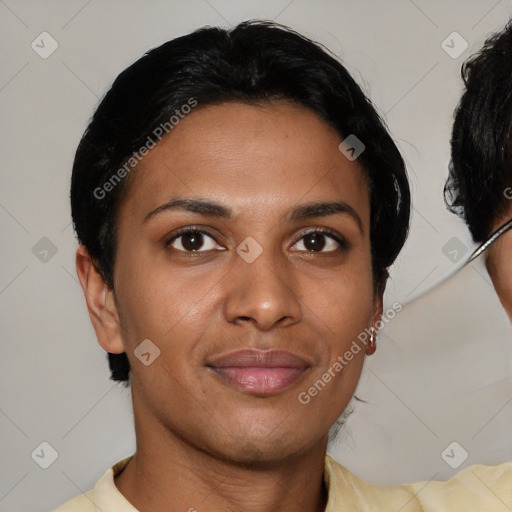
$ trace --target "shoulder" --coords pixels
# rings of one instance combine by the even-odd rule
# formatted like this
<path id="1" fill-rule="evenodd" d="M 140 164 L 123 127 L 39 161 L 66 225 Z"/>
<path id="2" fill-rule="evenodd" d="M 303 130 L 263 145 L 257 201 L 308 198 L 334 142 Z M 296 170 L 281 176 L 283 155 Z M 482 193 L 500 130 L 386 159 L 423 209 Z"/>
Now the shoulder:
<path id="1" fill-rule="evenodd" d="M 359 478 L 333 459 L 327 455 L 326 460 L 326 481 L 329 491 L 329 498 L 326 512 L 337 512 L 341 510 L 353 510 L 379 512 L 397 511 L 406 512 L 418 512 L 422 510 L 415 501 L 415 489 L 407 485 L 387 486 L 374 485 Z"/>
<path id="2" fill-rule="evenodd" d="M 94 491 L 92 490 L 88 492 L 80 495 L 68 501 L 52 512 L 97 512 L 97 508 L 95 505 L 94 495 Z"/>
<path id="3" fill-rule="evenodd" d="M 132 455 L 116 463 L 104 472 L 103 476 L 97 482 L 93 489 L 70 500 L 52 512 L 121 512 L 121 510 L 129 512 L 136 511 L 117 489 L 114 483 L 114 476 L 121 472 L 134 455 Z"/>
<path id="4" fill-rule="evenodd" d="M 409 484 L 390 486 L 379 486 L 361 480 L 329 456 L 328 464 L 329 494 L 329 505 L 326 512 L 348 509 L 385 512 L 389 511 L 414 512 L 452 512 L 458 510 L 480 512 L 484 510 L 488 512 L 512 510 L 512 462 L 491 466 L 476 465 L 468 467 L 447 481 L 425 481 Z"/>
<path id="5" fill-rule="evenodd" d="M 435 504 L 439 510 L 449 510 L 456 506 L 461 510 L 495 512 L 512 509 L 512 462 L 492 466 L 474 465 L 466 468 L 445 482 L 434 481 L 417 483 L 410 486 L 417 491 L 418 498 L 428 511 Z"/>

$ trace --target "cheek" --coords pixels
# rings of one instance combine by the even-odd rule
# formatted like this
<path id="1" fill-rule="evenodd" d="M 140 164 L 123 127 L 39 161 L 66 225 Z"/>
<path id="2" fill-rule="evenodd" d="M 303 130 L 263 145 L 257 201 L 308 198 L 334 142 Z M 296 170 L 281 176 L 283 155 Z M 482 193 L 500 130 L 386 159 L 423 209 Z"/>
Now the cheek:
<path id="1" fill-rule="evenodd" d="M 512 320 L 512 268 L 504 268 L 504 264 L 495 274 L 491 274 L 492 281 L 502 305 Z"/>
<path id="2" fill-rule="evenodd" d="M 345 268 L 320 281 L 313 279 L 308 279 L 303 286 L 305 293 L 304 299 L 309 309 L 324 325 L 327 330 L 340 341 L 347 341 L 347 335 L 356 336 L 362 331 L 369 326 L 372 318 L 374 294 L 370 262 L 366 264 L 355 265 L 350 268 Z"/>
<path id="3" fill-rule="evenodd" d="M 211 312 L 224 274 L 219 266 L 197 267 L 184 270 L 173 268 L 164 261 L 133 257 L 119 263 L 117 268 L 116 283 L 119 293 L 119 309 L 123 339 L 132 350 L 144 339 L 150 339 L 162 350 L 169 345 L 179 345 L 179 350 L 184 350 L 192 345 L 197 338 L 204 332 L 211 320 Z"/>
<path id="4" fill-rule="evenodd" d="M 317 403 L 313 407 L 333 409 L 333 422 L 337 413 L 341 413 L 354 393 L 361 373 L 365 355 L 365 342 L 368 338 L 368 330 L 371 324 L 374 306 L 373 282 L 370 262 L 361 257 L 357 263 L 321 282 L 309 281 L 309 297 L 305 299 L 314 318 L 323 354 L 322 363 L 311 376 L 305 389 L 306 395 L 303 397 Z"/>

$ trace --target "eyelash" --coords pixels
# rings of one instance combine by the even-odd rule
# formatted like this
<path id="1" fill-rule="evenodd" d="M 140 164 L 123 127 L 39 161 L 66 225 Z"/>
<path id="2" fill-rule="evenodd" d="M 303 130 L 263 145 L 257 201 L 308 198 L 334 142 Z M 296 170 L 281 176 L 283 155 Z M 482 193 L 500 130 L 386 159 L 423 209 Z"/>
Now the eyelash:
<path id="1" fill-rule="evenodd" d="M 329 238 L 331 238 L 338 243 L 339 248 L 331 251 L 293 251 L 295 252 L 299 252 L 311 254 L 331 254 L 346 250 L 350 247 L 345 238 L 329 228 L 323 228 L 314 228 L 302 233 L 297 241 L 292 245 L 294 245 L 308 235 L 315 233 L 319 233 L 325 235 Z M 214 236 L 208 231 L 198 227 L 187 227 L 180 230 L 171 237 L 165 241 L 165 248 L 169 248 L 172 243 L 183 235 L 191 233 L 205 235 L 213 239 L 218 244 Z M 177 252 L 193 256 L 210 252 L 208 251 L 186 251 L 179 249 L 173 249 Z"/>

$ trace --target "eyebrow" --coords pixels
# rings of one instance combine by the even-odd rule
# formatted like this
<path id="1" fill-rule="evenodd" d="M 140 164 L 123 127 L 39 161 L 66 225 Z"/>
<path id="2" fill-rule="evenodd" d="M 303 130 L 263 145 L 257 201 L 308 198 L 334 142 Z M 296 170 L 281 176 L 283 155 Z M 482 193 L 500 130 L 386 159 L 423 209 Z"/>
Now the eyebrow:
<path id="1" fill-rule="evenodd" d="M 179 210 L 200 214 L 209 217 L 225 219 L 229 220 L 233 218 L 233 213 L 231 209 L 217 202 L 213 201 L 196 198 L 174 198 L 151 211 L 145 216 L 144 222 L 148 221 L 164 211 Z M 305 220 L 311 218 L 325 217 L 337 214 L 343 214 L 348 216 L 355 220 L 358 225 L 360 231 L 363 232 L 363 227 L 361 219 L 357 212 L 348 204 L 342 201 L 333 201 L 329 202 L 315 201 L 296 206 L 285 213 L 283 220 L 291 222 Z"/>

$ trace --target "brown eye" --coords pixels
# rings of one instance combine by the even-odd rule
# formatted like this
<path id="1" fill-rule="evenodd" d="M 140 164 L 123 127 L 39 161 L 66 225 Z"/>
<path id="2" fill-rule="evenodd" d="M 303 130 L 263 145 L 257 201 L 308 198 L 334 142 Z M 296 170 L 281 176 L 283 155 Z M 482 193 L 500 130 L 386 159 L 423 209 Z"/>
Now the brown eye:
<path id="1" fill-rule="evenodd" d="M 306 233 L 302 236 L 299 241 L 293 245 L 295 251 L 302 251 L 323 253 L 330 252 L 334 252 L 340 249 L 346 248 L 346 244 L 342 239 L 337 237 L 322 230 L 317 230 Z"/>
<path id="2" fill-rule="evenodd" d="M 303 239 L 304 246 L 306 250 L 313 251 L 321 251 L 326 245 L 325 235 L 318 233 L 313 233 L 306 235 Z"/>
<path id="3" fill-rule="evenodd" d="M 186 252 L 204 252 L 212 250 L 224 250 L 209 234 L 204 231 L 196 229 L 190 229 L 181 232 L 177 235 L 173 236 L 170 240 L 166 242 L 166 247 L 170 246 L 177 251 Z"/>

